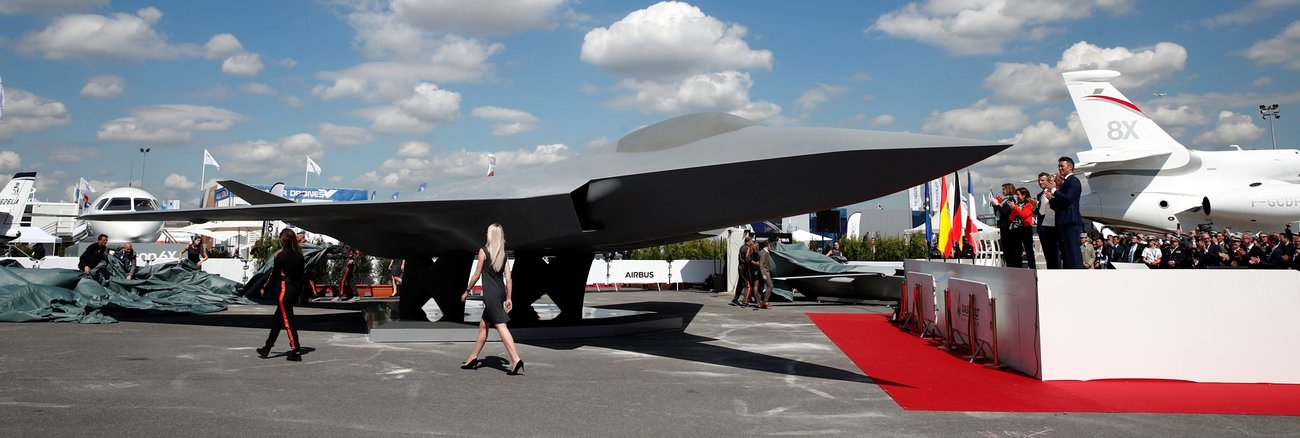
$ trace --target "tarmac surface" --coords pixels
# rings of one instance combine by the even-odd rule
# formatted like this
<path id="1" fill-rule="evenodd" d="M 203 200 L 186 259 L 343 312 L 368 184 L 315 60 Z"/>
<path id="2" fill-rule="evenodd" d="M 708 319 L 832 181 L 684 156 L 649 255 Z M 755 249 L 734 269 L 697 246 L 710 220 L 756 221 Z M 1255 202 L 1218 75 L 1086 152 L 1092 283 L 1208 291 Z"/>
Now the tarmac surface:
<path id="1" fill-rule="evenodd" d="M 679 436 L 802 435 L 1033 437 L 1062 436 L 1300 436 L 1300 418 L 1218 415 L 968 413 L 903 411 L 808 320 L 804 313 L 884 313 L 885 307 L 804 302 L 779 304 L 765 311 L 727 306 L 730 295 L 696 291 L 587 293 L 586 306 L 667 302 L 689 313 L 687 329 L 616 337 L 521 343 L 520 352 L 526 364 L 524 376 L 507 376 L 508 357 L 500 343 L 490 342 L 482 355 L 488 365 L 476 370 L 460 370 L 472 343 L 370 343 L 359 307 L 298 307 L 303 345 L 318 348 L 296 363 L 277 357 L 261 360 L 253 350 L 264 342 L 272 306 L 242 305 L 217 314 L 128 318 L 116 324 L 0 323 L 0 436 L 399 436 L 412 435 L 499 436 Z M 282 353 L 289 344 L 283 334 L 275 352 Z"/>

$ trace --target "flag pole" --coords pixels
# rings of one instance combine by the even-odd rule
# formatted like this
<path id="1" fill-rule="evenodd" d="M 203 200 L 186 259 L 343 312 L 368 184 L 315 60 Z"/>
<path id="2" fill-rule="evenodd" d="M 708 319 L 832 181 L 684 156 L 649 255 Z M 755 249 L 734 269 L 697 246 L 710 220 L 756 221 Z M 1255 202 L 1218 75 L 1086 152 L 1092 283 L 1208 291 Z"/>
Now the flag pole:
<path id="1" fill-rule="evenodd" d="M 205 161 L 201 168 L 201 176 L 199 184 L 201 193 L 205 191 L 206 187 L 205 186 L 205 174 L 207 165 Z M 204 199 L 204 195 L 201 195 L 199 201 L 199 207 L 202 208 L 204 207 L 203 203 Z"/>
<path id="2" fill-rule="evenodd" d="M 309 166 L 305 165 L 304 176 L 304 190 L 308 185 Z M 310 156 L 307 156 L 307 159 L 310 160 Z"/>

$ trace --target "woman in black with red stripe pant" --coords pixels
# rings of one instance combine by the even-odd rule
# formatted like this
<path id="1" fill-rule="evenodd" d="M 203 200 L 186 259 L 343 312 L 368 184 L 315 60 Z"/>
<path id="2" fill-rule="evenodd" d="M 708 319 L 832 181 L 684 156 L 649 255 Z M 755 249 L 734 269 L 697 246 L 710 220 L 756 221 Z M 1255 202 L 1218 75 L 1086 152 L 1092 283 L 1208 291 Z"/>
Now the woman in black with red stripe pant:
<path id="1" fill-rule="evenodd" d="M 300 295 L 305 284 L 305 261 L 295 233 L 290 229 L 285 228 L 280 234 L 281 249 L 274 258 L 270 281 L 280 283 L 280 294 L 277 301 L 277 308 L 265 346 L 257 349 L 258 356 L 267 358 L 282 329 L 287 332 L 291 350 L 285 355 L 288 361 L 301 361 L 301 354 L 304 350 L 300 343 L 293 311 L 294 304 L 298 302 Z"/>

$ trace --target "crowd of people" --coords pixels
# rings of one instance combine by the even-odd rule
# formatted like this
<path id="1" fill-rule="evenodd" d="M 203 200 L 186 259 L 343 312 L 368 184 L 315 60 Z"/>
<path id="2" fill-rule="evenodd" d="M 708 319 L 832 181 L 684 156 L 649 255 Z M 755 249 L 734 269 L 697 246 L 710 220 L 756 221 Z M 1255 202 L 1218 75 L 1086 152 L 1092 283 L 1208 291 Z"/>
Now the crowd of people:
<path id="1" fill-rule="evenodd" d="M 1294 242 L 1295 236 L 1288 224 L 1282 232 L 1234 232 L 1230 227 L 1220 230 L 1204 229 L 1190 233 L 1167 233 L 1163 236 L 1134 234 L 1114 235 L 1106 239 L 1093 239 L 1084 246 L 1092 252 L 1094 268 L 1103 268 L 1115 263 L 1141 263 L 1152 269 L 1244 268 L 1265 269 L 1300 269 Z"/>

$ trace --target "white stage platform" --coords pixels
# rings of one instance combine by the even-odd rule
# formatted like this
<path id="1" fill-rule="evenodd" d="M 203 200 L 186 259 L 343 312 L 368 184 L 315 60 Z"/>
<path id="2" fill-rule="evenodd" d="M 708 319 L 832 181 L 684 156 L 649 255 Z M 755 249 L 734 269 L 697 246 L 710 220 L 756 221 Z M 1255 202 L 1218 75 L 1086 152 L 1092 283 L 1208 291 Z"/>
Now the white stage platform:
<path id="1" fill-rule="evenodd" d="M 1026 374 L 1044 380 L 1159 379 L 1232 383 L 1300 383 L 1300 349 L 1291 347 L 1300 326 L 1300 272 L 1289 270 L 1034 270 L 915 260 L 905 262 L 909 295 L 932 278 L 934 303 L 922 303 L 926 319 L 946 333 L 943 293 L 953 278 L 977 283 L 958 282 L 962 294 L 970 294 L 968 284 L 987 284 L 988 297 L 996 299 L 996 337 L 1000 362 Z M 978 324 L 989 324 L 987 316 L 974 312 Z M 964 305 L 968 296 L 954 298 Z M 957 321 L 958 309 L 954 307 L 953 320 Z"/>

